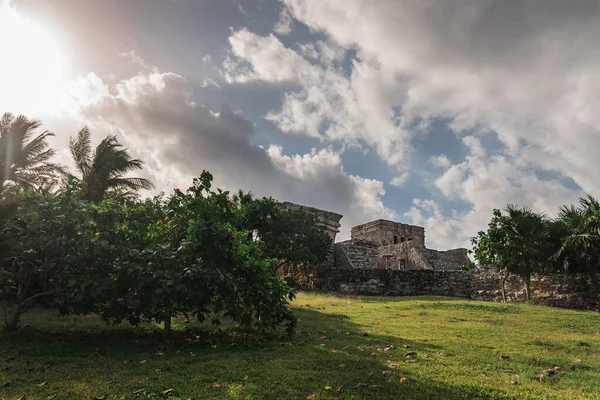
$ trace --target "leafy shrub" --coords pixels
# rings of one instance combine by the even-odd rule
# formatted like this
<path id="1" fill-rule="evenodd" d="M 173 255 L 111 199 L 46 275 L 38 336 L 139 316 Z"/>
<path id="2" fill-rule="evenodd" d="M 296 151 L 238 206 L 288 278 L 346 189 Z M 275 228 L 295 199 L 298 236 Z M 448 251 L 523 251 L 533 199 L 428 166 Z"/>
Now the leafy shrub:
<path id="1" fill-rule="evenodd" d="M 33 304 L 32 300 L 43 295 L 52 296 L 53 304 L 62 315 L 97 313 L 105 322 L 116 324 L 125 320 L 134 325 L 143 320 L 164 322 L 165 331 L 169 333 L 171 317 L 182 314 L 219 324 L 218 315 L 261 330 L 275 329 L 285 323 L 289 333 L 295 328 L 296 320 L 288 304 L 295 294 L 284 281 L 274 276 L 274 255 L 282 252 L 267 246 L 269 241 L 257 240 L 238 227 L 243 216 L 241 209 L 233 204 L 227 191 L 211 191 L 212 176 L 206 170 L 185 193 L 177 189 L 169 196 L 128 203 L 112 199 L 95 204 L 82 200 L 85 189 L 80 181 L 72 177 L 66 188 L 56 196 L 41 197 L 28 192 L 21 201 L 18 214 L 3 230 L 4 245 L 9 250 L 1 257 L 0 292 L 16 305 L 16 313 L 5 324 L 14 330 L 20 314 Z M 298 259 L 306 252 L 290 253 L 288 248 L 296 245 L 292 236 L 281 248 Z M 293 218 L 279 218 L 278 221 L 299 221 L 295 213 Z M 304 245 L 311 239 L 304 236 L 298 243 Z"/>

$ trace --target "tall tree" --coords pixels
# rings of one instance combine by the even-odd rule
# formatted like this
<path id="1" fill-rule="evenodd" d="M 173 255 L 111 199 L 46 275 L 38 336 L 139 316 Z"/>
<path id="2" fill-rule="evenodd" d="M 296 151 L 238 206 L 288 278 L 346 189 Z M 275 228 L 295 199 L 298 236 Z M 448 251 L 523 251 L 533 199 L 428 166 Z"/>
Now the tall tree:
<path id="1" fill-rule="evenodd" d="M 563 226 L 566 233 L 562 240 L 562 244 L 555 256 L 555 259 L 559 259 L 568 272 L 577 273 L 583 273 L 588 275 L 596 293 L 600 293 L 600 287 L 598 282 L 597 275 L 600 271 L 600 202 L 588 193 L 584 197 L 580 198 L 578 207 L 562 207 L 558 216 L 558 220 Z"/>
<path id="2" fill-rule="evenodd" d="M 132 159 L 127 150 L 120 145 L 115 136 L 108 135 L 92 153 L 91 140 L 91 132 L 85 127 L 78 132 L 77 138 L 70 138 L 69 146 L 75 165 L 87 187 L 85 199 L 96 203 L 108 196 L 118 195 L 127 197 L 134 196 L 139 189 L 150 189 L 154 187 L 150 181 L 144 178 L 134 177 L 124 177 L 127 173 L 136 170 L 141 170 L 143 166 L 143 161 L 136 159 Z"/>
<path id="3" fill-rule="evenodd" d="M 63 166 L 49 161 L 57 152 L 49 146 L 47 139 L 55 135 L 48 130 L 36 135 L 36 131 L 40 126 L 40 122 L 21 115 L 17 117 L 10 113 L 5 113 L 0 119 L 0 189 L 10 182 L 25 188 L 35 188 L 58 180 L 65 172 Z"/>

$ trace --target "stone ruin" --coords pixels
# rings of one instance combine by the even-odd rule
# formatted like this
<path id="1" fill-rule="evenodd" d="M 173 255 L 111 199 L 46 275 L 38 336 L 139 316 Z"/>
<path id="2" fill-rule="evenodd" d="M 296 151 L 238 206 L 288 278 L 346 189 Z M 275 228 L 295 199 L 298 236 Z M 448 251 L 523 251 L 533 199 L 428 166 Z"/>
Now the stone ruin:
<path id="1" fill-rule="evenodd" d="M 387 220 L 380 219 L 371 222 L 356 226 L 351 229 L 351 239 L 334 244 L 333 256 L 330 261 L 332 267 L 347 269 L 388 269 L 405 271 L 412 270 L 460 270 L 462 265 L 468 262 L 467 249 L 462 248 L 442 251 L 425 248 L 425 232 L 423 227 L 399 223 Z M 294 208 L 301 207 L 316 215 L 319 222 L 334 243 L 341 226 L 340 221 L 343 216 L 339 214 L 289 202 L 281 202 L 281 206 L 285 208 Z"/>
<path id="2" fill-rule="evenodd" d="M 356 226 L 351 229 L 351 239 L 335 243 L 336 236 L 339 232 L 342 215 L 284 201 L 283 207 L 302 207 L 317 215 L 319 223 L 331 237 L 333 245 L 331 255 L 324 265 L 312 266 L 296 266 L 284 271 L 278 271 L 278 275 L 290 280 L 300 286 L 351 294 L 404 296 L 427 295 L 453 296 L 483 300 L 501 301 L 500 277 L 495 271 L 482 268 L 471 270 L 461 268 L 469 262 L 467 249 L 462 248 L 443 251 L 432 250 L 425 246 L 425 232 L 423 227 L 399 223 L 381 219 Z M 531 276 L 532 296 L 542 298 L 582 298 L 591 292 L 591 286 L 587 277 L 573 277 L 560 274 Z M 523 300 L 525 291 L 522 280 L 514 275 L 506 283 L 508 301 Z"/>
<path id="3" fill-rule="evenodd" d="M 467 249 L 462 248 L 442 251 L 425 248 L 425 232 L 423 227 L 399 223 L 381 219 L 353 227 L 351 231 L 351 239 L 335 244 L 335 262 L 337 268 L 388 269 L 405 271 L 414 270 L 460 270 L 462 266 L 468 262 Z"/>

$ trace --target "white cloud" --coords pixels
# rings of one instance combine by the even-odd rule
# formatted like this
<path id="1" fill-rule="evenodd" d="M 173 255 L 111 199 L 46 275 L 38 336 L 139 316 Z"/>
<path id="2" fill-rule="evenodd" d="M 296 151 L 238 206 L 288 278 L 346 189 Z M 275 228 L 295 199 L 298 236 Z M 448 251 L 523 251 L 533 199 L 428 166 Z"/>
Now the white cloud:
<path id="1" fill-rule="evenodd" d="M 404 186 L 410 176 L 409 172 L 404 172 L 398 176 L 394 177 L 390 182 L 390 185 L 397 186 L 395 187 L 400 187 Z"/>
<path id="2" fill-rule="evenodd" d="M 221 86 L 211 78 L 207 78 L 203 80 L 202 87 L 208 87 L 212 86 L 213 87 L 220 88 Z"/>
<path id="3" fill-rule="evenodd" d="M 283 8 L 280 13 L 279 18 L 274 27 L 273 30 L 277 33 L 281 35 L 289 35 L 292 31 L 293 25 L 293 21 L 287 9 L 288 8 Z"/>
<path id="4" fill-rule="evenodd" d="M 379 154 L 390 164 L 401 170 L 408 162 L 410 150 L 407 144 L 408 134 L 399 121 L 393 118 L 393 106 L 401 103 L 405 90 L 402 83 L 396 79 L 394 72 L 385 68 L 373 60 L 352 61 L 352 75 L 347 76 L 331 63 L 344 53 L 341 47 L 320 40 L 316 45 L 298 44 L 300 52 L 286 47 L 273 35 L 262 37 L 243 29 L 232 34 L 229 39 L 232 54 L 224 64 L 225 77 L 229 83 L 241 83 L 260 81 L 276 84 L 293 84 L 296 89 L 286 91 L 281 109 L 267 114 L 266 118 L 276 123 L 283 132 L 306 135 L 330 141 L 337 141 L 355 146 L 363 142 L 376 148 Z M 313 64 L 305 57 L 314 58 L 318 55 L 320 64 Z"/>
<path id="5" fill-rule="evenodd" d="M 155 182 L 158 190 L 170 190 L 174 187 L 185 187 L 204 169 L 211 170 L 218 186 L 233 190 L 241 188 L 252 191 L 258 196 L 271 196 L 344 214 L 341 240 L 348 237 L 351 226 L 377 218 L 391 217 L 394 213 L 383 205 L 381 198 L 385 193 L 382 182 L 349 175 L 344 171 L 340 155 L 329 148 L 314 150 L 308 154 L 284 154 L 283 147 L 272 145 L 266 150 L 250 143 L 255 134 L 253 124 L 224 105 L 217 113 L 192 101 L 192 88 L 185 78 L 173 73 L 156 72 L 138 74 L 109 86 L 94 73 L 73 82 L 70 108 L 80 125 L 86 123 L 91 127 L 95 142 L 108 133 L 117 134 L 122 142 L 131 149 L 134 155 L 147 161 L 142 175 Z"/>
<path id="6" fill-rule="evenodd" d="M 432 156 L 430 159 L 431 164 L 437 167 L 444 168 L 446 168 L 450 166 L 450 161 L 446 155 L 442 154 L 437 156 Z"/>
<path id="7" fill-rule="evenodd" d="M 510 203 L 522 206 L 529 205 L 536 211 L 551 215 L 556 212 L 561 205 L 573 203 L 583 192 L 566 188 L 558 178 L 541 180 L 522 159 L 520 153 L 513 156 L 503 155 L 496 155 L 489 157 L 483 152 L 480 140 L 472 136 L 466 136 L 463 141 L 469 150 L 469 154 L 463 162 L 451 166 L 435 180 L 434 184 L 446 197 L 463 201 L 468 204 L 468 209 L 462 213 L 453 212 L 449 216 L 443 214 L 439 205 L 432 200 L 415 199 L 413 207 L 405 214 L 415 224 L 424 224 L 431 243 L 435 246 L 446 248 L 458 245 L 468 247 L 470 240 L 479 230 L 484 229 L 491 218 L 493 208 L 501 209 Z"/>
<path id="8" fill-rule="evenodd" d="M 600 54 L 596 51 L 600 25 L 600 4 L 596 1 L 565 2 L 558 0 L 507 2 L 488 0 L 456 2 L 442 2 L 430 0 L 380 1 L 356 0 L 351 2 L 284 0 L 293 16 L 340 46 L 357 49 L 360 59 L 373 61 L 377 66 L 375 74 L 384 71 L 404 84 L 394 86 L 394 101 L 383 95 L 388 85 L 373 85 L 369 94 L 382 100 L 382 104 L 399 104 L 402 126 L 408 126 L 411 122 L 438 117 L 451 121 L 450 127 L 463 136 L 469 155 L 461 162 L 451 165 L 448 160 L 438 157 L 431 161 L 446 171 L 433 184 L 444 196 L 465 202 L 471 209 L 453 217 L 430 215 L 424 218 L 422 208 L 415 204 L 410 215 L 424 222 L 431 221 L 431 229 L 437 230 L 435 240 L 449 243 L 441 229 L 453 229 L 459 242 L 486 226 L 492 207 L 501 207 L 510 202 L 530 205 L 550 213 L 560 204 L 572 201 L 580 192 L 567 187 L 557 178 L 539 178 L 535 171 L 543 169 L 572 179 L 587 191 L 600 195 L 600 161 L 588 155 L 600 152 L 600 121 L 598 93 L 600 89 Z M 501 144 L 485 141 L 478 139 L 497 137 Z"/>

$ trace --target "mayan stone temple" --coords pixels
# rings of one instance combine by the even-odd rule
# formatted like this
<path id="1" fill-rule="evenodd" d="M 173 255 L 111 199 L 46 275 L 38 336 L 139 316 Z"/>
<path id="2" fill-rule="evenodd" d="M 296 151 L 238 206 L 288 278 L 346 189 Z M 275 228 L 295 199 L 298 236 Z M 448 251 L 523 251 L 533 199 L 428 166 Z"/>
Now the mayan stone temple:
<path id="1" fill-rule="evenodd" d="M 443 251 L 439 251 L 426 248 L 425 243 L 425 232 L 423 227 L 411 225 L 381 219 L 353 227 L 351 231 L 351 240 L 335 243 L 336 255 L 336 266 L 340 268 L 388 269 L 405 271 L 412 270 L 459 270 L 464 263 L 468 261 L 467 249 L 462 248 Z"/>
<path id="2" fill-rule="evenodd" d="M 423 227 L 410 225 L 381 219 L 356 226 L 351 229 L 351 239 L 335 243 L 336 236 L 339 232 L 342 215 L 310 207 L 303 207 L 316 215 L 319 225 L 323 227 L 334 242 L 330 258 L 322 265 L 314 266 L 310 269 L 297 266 L 277 272 L 282 276 L 301 286 L 307 286 L 346 293 L 384 295 L 409 295 L 428 294 L 451 295 L 466 297 L 471 295 L 471 276 L 461 268 L 469 262 L 467 250 L 463 248 L 441 251 L 430 249 L 425 246 L 425 232 Z M 302 206 L 285 201 L 282 206 L 288 208 Z"/>

